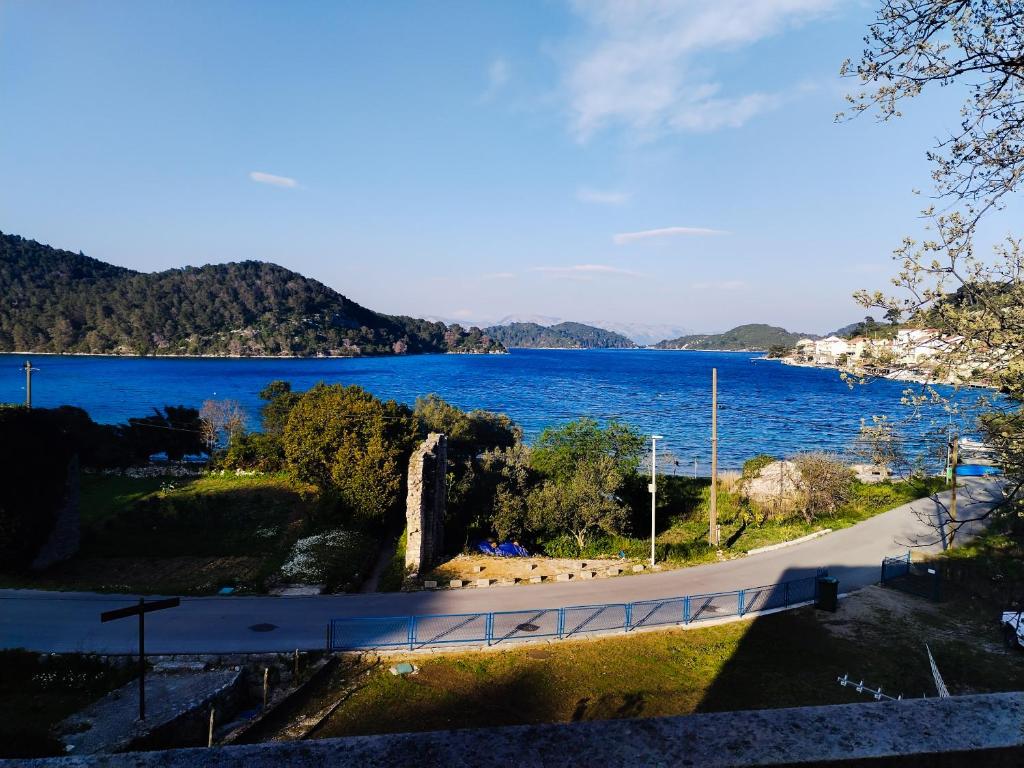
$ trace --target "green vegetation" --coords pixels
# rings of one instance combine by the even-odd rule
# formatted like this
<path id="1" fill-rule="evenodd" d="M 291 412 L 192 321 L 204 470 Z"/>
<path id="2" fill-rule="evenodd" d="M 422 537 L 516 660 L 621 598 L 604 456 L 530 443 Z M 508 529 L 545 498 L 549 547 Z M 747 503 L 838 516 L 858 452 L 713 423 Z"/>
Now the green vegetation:
<path id="1" fill-rule="evenodd" d="M 871 701 L 869 697 L 835 683 L 846 672 L 891 692 L 911 696 L 936 695 L 922 639 L 926 637 L 952 694 L 1015 690 L 1024 684 L 1024 657 L 1001 649 L 990 606 L 980 610 L 966 597 L 939 606 L 893 591 L 870 587 L 841 602 L 837 615 L 808 608 L 723 625 L 685 630 L 673 629 L 550 645 L 509 646 L 500 652 L 469 652 L 424 656 L 393 656 L 368 676 L 316 734 L 320 737 L 634 717 L 670 716 L 693 713 Z M 306 707 L 310 712 L 332 699 L 360 668 L 342 668 L 332 682 L 311 695 Z M 418 674 L 398 678 L 386 672 L 388 665 L 405 659 L 419 666 Z"/>
<path id="2" fill-rule="evenodd" d="M 518 322 L 483 329 L 485 334 L 507 347 L 524 348 L 604 348 L 627 349 L 637 347 L 634 342 L 621 334 L 584 324 L 572 322 L 563 322 L 548 327 L 529 322 Z"/>
<path id="3" fill-rule="evenodd" d="M 761 324 L 742 325 L 720 334 L 695 334 L 662 341 L 653 346 L 658 349 L 681 350 L 721 350 L 744 351 L 765 351 L 774 348 L 791 349 L 801 338 L 817 338 L 813 335 L 792 333 L 780 327 L 775 327 Z"/>
<path id="4" fill-rule="evenodd" d="M 114 666 L 94 656 L 84 655 L 44 655 L 21 650 L 0 650 L 0 759 L 63 756 L 62 744 L 50 733 L 53 726 L 83 707 L 134 678 L 134 667 Z"/>
<path id="5" fill-rule="evenodd" d="M 395 552 L 392 556 L 387 566 L 381 575 L 378 585 L 378 591 L 391 592 L 400 590 L 407 574 L 405 559 L 407 548 L 407 530 L 404 530 L 398 540 Z"/>
<path id="6" fill-rule="evenodd" d="M 319 282 L 273 264 L 253 261 L 177 269 L 147 275 L 12 235 L 0 234 L 0 294 L 6 298 L 0 307 L 0 351 L 72 352 L 171 355 L 315 355 L 346 356 L 437 352 L 503 352 L 502 346 L 476 328 L 468 329 L 404 317 L 383 315 L 360 306 Z"/>
<path id="7" fill-rule="evenodd" d="M 75 557 L 30 578 L 5 568 L 0 580 L 7 584 L 91 590 L 153 593 L 208 594 L 228 585 L 242 591 L 262 591 L 279 580 L 280 570 L 297 538 L 317 528 L 323 505 L 314 488 L 281 475 L 245 477 L 212 475 L 196 478 L 135 478 L 85 473 L 82 479 L 82 548 Z M 352 587 L 376 544 L 371 540 L 361 542 L 359 554 L 332 576 L 337 588 Z"/>

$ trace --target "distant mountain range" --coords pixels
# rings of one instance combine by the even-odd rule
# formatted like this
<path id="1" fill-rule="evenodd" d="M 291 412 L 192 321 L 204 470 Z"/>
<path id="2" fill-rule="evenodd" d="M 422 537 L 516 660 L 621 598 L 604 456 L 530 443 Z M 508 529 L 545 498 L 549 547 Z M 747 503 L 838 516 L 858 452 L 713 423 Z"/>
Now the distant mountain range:
<path id="1" fill-rule="evenodd" d="M 719 334 L 692 334 L 662 341 L 653 346 L 658 349 L 681 350 L 767 351 L 774 346 L 793 347 L 801 338 L 821 338 L 813 334 L 802 334 L 792 333 L 783 328 L 761 324 L 745 324 Z"/>
<path id="2" fill-rule="evenodd" d="M 354 302 L 321 283 L 274 264 L 250 261 L 141 273 L 13 235 L 0 233 L 0 351 L 176 355 L 351 356 L 448 352 L 471 353 L 505 351 L 500 343 L 474 328 L 377 313 Z"/>
<path id="3" fill-rule="evenodd" d="M 624 349 L 635 348 L 636 344 L 625 336 L 586 324 L 571 322 L 561 322 L 550 326 L 546 326 L 533 322 L 513 322 L 503 325 L 496 325 L 484 329 L 483 333 L 507 347 L 522 348 L 607 348 Z"/>

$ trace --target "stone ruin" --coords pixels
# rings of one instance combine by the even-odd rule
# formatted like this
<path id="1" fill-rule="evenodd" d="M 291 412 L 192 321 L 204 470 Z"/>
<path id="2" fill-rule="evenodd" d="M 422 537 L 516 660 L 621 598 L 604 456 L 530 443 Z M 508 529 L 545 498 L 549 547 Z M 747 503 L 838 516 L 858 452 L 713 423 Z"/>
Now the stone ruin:
<path id="1" fill-rule="evenodd" d="M 805 486 L 798 466 L 793 461 L 775 461 L 762 468 L 756 476 L 744 479 L 740 485 L 740 492 L 742 496 L 763 508 L 781 511 L 791 511 L 799 507 L 803 499 Z"/>
<path id="2" fill-rule="evenodd" d="M 443 550 L 443 535 L 445 511 L 447 462 L 446 438 L 444 434 L 432 433 L 413 453 L 409 462 L 406 514 L 407 522 L 406 573 L 417 574 L 438 562 Z"/>

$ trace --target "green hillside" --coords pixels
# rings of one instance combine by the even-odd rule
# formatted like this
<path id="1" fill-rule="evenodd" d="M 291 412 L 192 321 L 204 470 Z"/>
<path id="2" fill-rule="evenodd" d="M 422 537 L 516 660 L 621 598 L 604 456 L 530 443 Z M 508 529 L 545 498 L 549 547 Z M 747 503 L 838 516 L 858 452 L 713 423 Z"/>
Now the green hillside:
<path id="1" fill-rule="evenodd" d="M 800 338 L 814 337 L 813 335 L 792 333 L 783 328 L 760 324 L 742 325 L 720 334 L 694 334 L 660 342 L 654 346 L 658 349 L 685 350 L 766 351 L 773 347 L 793 347 Z"/>
<path id="2" fill-rule="evenodd" d="M 485 328 L 484 333 L 507 347 L 528 348 L 611 348 L 622 349 L 635 347 L 634 342 L 620 334 L 580 323 L 572 322 L 563 322 L 549 327 L 533 323 L 515 323 Z"/>
<path id="3" fill-rule="evenodd" d="M 182 355 L 348 356 L 440 352 L 481 352 L 504 351 L 500 344 L 479 331 L 406 317 L 381 315 L 354 302 L 321 283 L 274 264 L 251 261 L 141 273 L 13 235 L 0 233 L 0 351 Z"/>

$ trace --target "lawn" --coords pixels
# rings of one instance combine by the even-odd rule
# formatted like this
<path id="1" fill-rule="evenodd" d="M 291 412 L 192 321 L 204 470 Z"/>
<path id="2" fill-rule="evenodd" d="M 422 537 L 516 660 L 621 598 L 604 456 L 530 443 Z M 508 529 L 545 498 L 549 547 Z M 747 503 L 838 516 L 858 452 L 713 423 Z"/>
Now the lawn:
<path id="1" fill-rule="evenodd" d="M 632 717 L 664 716 L 706 712 L 871 701 L 869 696 L 838 686 L 837 677 L 846 674 L 892 693 L 909 696 L 936 695 L 923 643 L 928 642 L 952 694 L 1020 689 L 1024 684 L 1024 655 L 1004 650 L 989 605 L 983 610 L 965 599 L 937 605 L 897 592 L 872 586 L 843 601 L 836 615 L 808 608 L 700 629 L 656 631 L 584 641 L 526 645 L 502 651 L 393 656 L 370 670 L 347 700 L 314 734 L 318 737 Z M 362 667 L 355 662 L 340 668 L 330 683 L 310 694 L 306 711 L 315 711 L 350 684 Z M 402 659 L 418 665 L 417 675 L 394 677 L 385 668 Z"/>
<path id="2" fill-rule="evenodd" d="M 718 488 L 718 517 L 721 533 L 722 551 L 726 557 L 741 556 L 751 549 L 792 540 L 820 530 L 845 528 L 913 500 L 944 490 L 944 482 L 939 478 L 921 478 L 911 480 L 873 484 L 853 483 L 851 500 L 834 513 L 809 522 L 798 515 L 781 520 L 760 521 L 745 508 L 738 493 L 727 483 Z M 718 554 L 708 543 L 710 481 L 706 478 L 669 477 L 659 481 L 659 532 L 656 539 L 657 559 L 670 565 L 691 565 L 719 560 Z M 547 544 L 548 552 L 559 557 L 615 557 L 622 551 L 630 559 L 647 560 L 650 552 L 650 538 L 623 536 L 596 536 L 581 554 L 568 539 Z"/>
<path id="3" fill-rule="evenodd" d="M 238 592 L 260 592 L 273 585 L 296 540 L 311 533 L 321 501 L 314 488 L 278 474 L 253 476 L 209 475 L 193 478 L 139 478 L 84 474 L 81 492 L 82 530 L 81 550 L 74 558 L 35 576 L 0 576 L 0 582 L 12 586 L 171 594 L 209 594 L 230 586 Z M 353 533 L 344 538 L 355 548 L 333 558 L 325 578 L 331 588 L 342 590 L 352 587 L 366 567 L 364 554 L 374 554 L 377 542 Z"/>
<path id="4" fill-rule="evenodd" d="M 135 677 L 135 666 L 112 666 L 96 657 L 75 655 L 49 656 L 18 650 L 2 650 L 0 654 L 0 759 L 63 755 L 61 744 L 49 733 L 52 727 L 68 716 Z"/>

